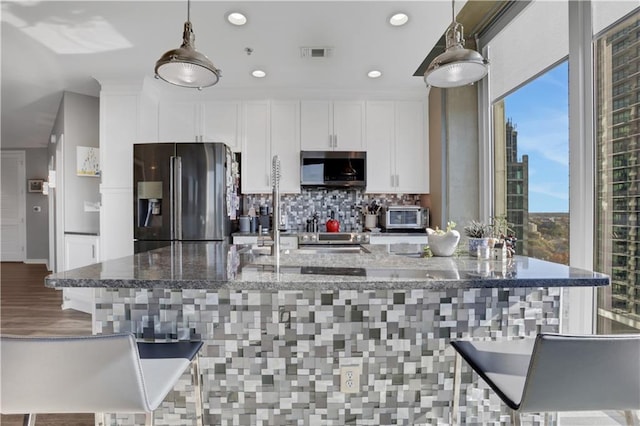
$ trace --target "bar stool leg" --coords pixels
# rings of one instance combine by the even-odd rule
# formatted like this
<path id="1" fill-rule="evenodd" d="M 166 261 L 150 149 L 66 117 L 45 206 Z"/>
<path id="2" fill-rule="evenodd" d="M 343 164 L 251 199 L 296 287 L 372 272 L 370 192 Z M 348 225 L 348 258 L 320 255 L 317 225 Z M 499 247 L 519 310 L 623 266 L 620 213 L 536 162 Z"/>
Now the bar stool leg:
<path id="1" fill-rule="evenodd" d="M 626 423 L 628 426 L 638 426 L 638 417 L 636 412 L 630 410 L 623 412 L 625 413 L 625 417 Z"/>
<path id="2" fill-rule="evenodd" d="M 457 351 L 454 366 L 454 379 L 453 400 L 453 404 L 451 416 L 451 421 L 452 425 L 458 425 L 459 423 L 460 396 L 461 378 L 461 356 Z"/>
<path id="3" fill-rule="evenodd" d="M 552 417 L 552 413 L 544 413 L 544 425 L 546 426 L 553 425 Z"/>
<path id="4" fill-rule="evenodd" d="M 521 418 L 519 413 L 514 410 L 511 410 L 511 424 L 514 426 L 521 426 Z"/>
<path id="5" fill-rule="evenodd" d="M 149 412 L 151 413 L 145 413 L 145 426 L 153 426 L 154 424 L 153 412 Z"/>
<path id="6" fill-rule="evenodd" d="M 199 355 L 198 353 L 192 363 L 192 372 L 194 383 L 195 392 L 195 396 L 196 426 L 203 426 L 203 412 L 202 389 L 202 381 L 200 373 L 199 359 Z"/>
<path id="7" fill-rule="evenodd" d="M 36 416 L 36 414 L 32 413 L 28 414 L 25 414 L 23 420 L 23 426 L 35 426 Z"/>

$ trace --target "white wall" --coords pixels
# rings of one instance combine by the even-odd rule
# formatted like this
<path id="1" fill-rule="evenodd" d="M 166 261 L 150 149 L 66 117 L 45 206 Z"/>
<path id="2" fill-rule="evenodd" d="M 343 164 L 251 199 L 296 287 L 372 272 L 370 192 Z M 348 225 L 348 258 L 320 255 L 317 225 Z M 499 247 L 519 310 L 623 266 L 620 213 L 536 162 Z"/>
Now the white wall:
<path id="1" fill-rule="evenodd" d="M 99 234 L 99 212 L 85 212 L 85 202 L 99 203 L 99 190 L 100 178 L 83 176 L 77 176 L 77 147 L 99 147 L 99 98 L 69 92 L 65 92 L 62 103 L 64 111 L 63 131 L 64 135 L 64 201 L 65 205 L 64 226 L 64 232 L 70 232 L 94 234 Z"/>
<path id="2" fill-rule="evenodd" d="M 47 196 L 40 193 L 34 193 L 26 192 L 26 257 L 27 261 L 38 262 L 46 262 L 49 256 L 49 242 L 48 219 L 49 206 Z M 26 156 L 26 179 L 47 179 L 48 157 L 47 148 L 33 148 L 25 150 Z M 39 207 L 39 211 L 36 211 L 35 207 Z"/>

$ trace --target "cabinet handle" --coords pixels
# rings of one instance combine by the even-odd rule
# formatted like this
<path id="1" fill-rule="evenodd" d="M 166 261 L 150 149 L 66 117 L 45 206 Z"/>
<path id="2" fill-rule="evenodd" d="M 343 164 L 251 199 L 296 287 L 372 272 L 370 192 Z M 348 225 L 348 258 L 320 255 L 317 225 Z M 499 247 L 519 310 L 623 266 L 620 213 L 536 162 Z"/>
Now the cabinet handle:
<path id="1" fill-rule="evenodd" d="M 337 140 L 337 135 L 334 135 L 334 148 L 337 148 L 338 145 Z"/>
<path id="2" fill-rule="evenodd" d="M 92 244 L 92 259 L 95 260 L 96 260 L 95 251 L 95 245 Z"/>
<path id="3" fill-rule="evenodd" d="M 333 135 L 330 134 L 329 137 L 329 147 L 333 147 Z"/>

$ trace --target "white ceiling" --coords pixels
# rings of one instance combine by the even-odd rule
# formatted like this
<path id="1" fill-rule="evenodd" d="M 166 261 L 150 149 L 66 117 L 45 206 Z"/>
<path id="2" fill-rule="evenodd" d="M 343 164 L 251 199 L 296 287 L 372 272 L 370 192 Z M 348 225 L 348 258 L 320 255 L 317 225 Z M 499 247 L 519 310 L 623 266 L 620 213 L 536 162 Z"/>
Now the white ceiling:
<path id="1" fill-rule="evenodd" d="M 208 96 L 236 91 L 264 95 L 271 92 L 300 91 L 304 90 L 402 93 L 406 92 L 427 93 L 422 79 L 412 75 L 444 32 L 451 20 L 451 2 L 447 0 L 406 1 L 240 1 L 230 2 L 193 0 L 191 4 L 191 20 L 196 38 L 196 48 L 210 58 L 222 71 L 221 82 L 206 90 Z M 2 1 L 1 21 L 1 109 L 1 148 L 46 146 L 63 90 L 98 96 L 100 87 L 96 79 L 115 78 L 141 83 L 143 79 L 152 77 L 155 62 L 165 51 L 179 47 L 187 11 L 187 1 Z M 301 46 L 326 46 L 334 49 L 330 58 L 301 58 Z M 230 25 L 225 18 L 230 11 L 241 11 L 248 16 L 248 24 L 240 28 Z M 387 19 L 398 10 L 409 14 L 409 23 L 402 27 L 391 27 Z M 255 67 L 267 71 L 267 78 L 255 79 L 249 74 Z M 365 76 L 373 68 L 382 71 L 383 76 L 375 81 Z M 465 1 L 457 0 L 456 11 L 461 9 Z M 250 56 L 245 53 L 246 46 L 254 50 Z"/>

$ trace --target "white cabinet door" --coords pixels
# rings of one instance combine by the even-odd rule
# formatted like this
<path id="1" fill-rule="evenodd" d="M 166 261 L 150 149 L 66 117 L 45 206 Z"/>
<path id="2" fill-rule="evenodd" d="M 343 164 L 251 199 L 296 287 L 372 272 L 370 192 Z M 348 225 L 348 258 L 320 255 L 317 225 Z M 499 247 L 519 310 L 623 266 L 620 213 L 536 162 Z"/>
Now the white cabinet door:
<path id="1" fill-rule="evenodd" d="M 327 101 L 301 101 L 301 146 L 302 150 L 315 151 L 324 151 L 333 149 L 333 131 L 332 108 L 331 102 Z"/>
<path id="2" fill-rule="evenodd" d="M 387 193 L 395 191 L 395 160 L 394 155 L 395 133 L 394 113 L 395 109 L 393 101 L 372 101 L 366 103 L 366 126 L 365 131 L 367 147 L 367 184 L 366 191 L 370 193 Z"/>
<path id="3" fill-rule="evenodd" d="M 429 193 L 429 188 L 429 155 L 427 135 L 425 130 L 426 114 L 426 109 L 423 101 L 400 101 L 395 103 L 395 147 L 396 191 L 403 193 Z"/>
<path id="4" fill-rule="evenodd" d="M 89 265 L 98 262 L 99 258 L 98 248 L 99 236 L 83 235 L 65 234 L 65 251 L 64 255 L 65 263 L 65 270 L 73 269 Z M 92 314 L 93 309 L 93 289 L 87 288 L 64 288 L 62 309 L 73 309 Z"/>
<path id="5" fill-rule="evenodd" d="M 197 141 L 201 133 L 199 130 L 199 121 L 200 107 L 199 103 L 179 101 L 163 101 L 159 103 L 158 118 L 158 134 L 160 142 L 192 142 Z"/>
<path id="6" fill-rule="evenodd" d="M 366 103 L 367 185 L 366 191 L 370 193 L 410 193 L 417 194 L 429 192 L 428 177 L 428 145 L 425 127 L 426 117 L 425 106 L 422 101 L 371 101 Z"/>
<path id="7" fill-rule="evenodd" d="M 229 146 L 233 152 L 241 152 L 240 133 L 240 112 L 241 106 L 240 102 L 232 101 L 227 102 L 225 101 L 211 101 L 202 103 L 202 140 L 206 142 L 222 142 Z"/>
<path id="8" fill-rule="evenodd" d="M 96 236 L 65 234 L 65 270 L 73 269 L 89 265 L 98 262 L 98 237 Z"/>
<path id="9" fill-rule="evenodd" d="M 364 102 L 358 101 L 324 101 L 312 100 L 301 102 L 301 146 L 303 150 L 318 151 L 336 150 L 341 151 L 364 151 Z"/>
<path id="10" fill-rule="evenodd" d="M 251 193 L 271 193 L 271 188 L 270 177 L 271 167 L 270 144 L 270 124 L 269 101 L 252 101 L 243 103 L 243 140 L 241 164 L 241 185 L 242 193 L 246 194 Z"/>
<path id="11" fill-rule="evenodd" d="M 272 101 L 270 107 L 270 125 L 271 131 L 270 140 L 271 152 L 269 157 L 271 160 L 274 155 L 279 155 L 281 167 L 280 177 L 280 192 L 287 193 L 300 193 L 300 109 L 299 102 L 295 101 Z"/>
<path id="12" fill-rule="evenodd" d="M 362 151 L 365 149 L 364 136 L 364 126 L 365 106 L 364 102 L 358 101 L 337 101 L 333 103 L 333 128 L 334 140 L 333 149 L 337 151 Z"/>

